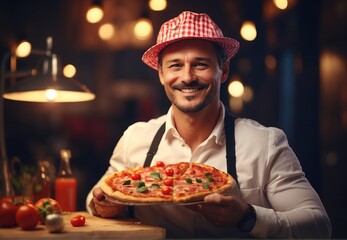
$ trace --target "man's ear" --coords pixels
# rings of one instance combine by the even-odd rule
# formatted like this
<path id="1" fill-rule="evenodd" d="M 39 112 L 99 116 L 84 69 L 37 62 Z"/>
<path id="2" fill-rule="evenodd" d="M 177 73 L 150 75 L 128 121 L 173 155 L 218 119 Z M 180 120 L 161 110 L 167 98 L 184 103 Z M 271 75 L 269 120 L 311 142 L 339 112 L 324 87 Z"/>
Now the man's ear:
<path id="1" fill-rule="evenodd" d="M 228 78 L 229 72 L 230 62 L 229 60 L 225 62 L 222 67 L 222 74 L 221 83 L 224 83 Z"/>

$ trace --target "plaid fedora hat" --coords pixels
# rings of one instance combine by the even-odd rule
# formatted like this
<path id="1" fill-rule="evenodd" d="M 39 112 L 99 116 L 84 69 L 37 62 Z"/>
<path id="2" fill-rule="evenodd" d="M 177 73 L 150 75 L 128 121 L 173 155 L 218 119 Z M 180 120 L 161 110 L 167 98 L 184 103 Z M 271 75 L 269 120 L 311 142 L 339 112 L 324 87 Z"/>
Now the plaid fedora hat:
<path id="1" fill-rule="evenodd" d="M 187 39 L 202 39 L 210 41 L 220 45 L 224 49 L 228 60 L 235 55 L 239 48 L 239 42 L 232 38 L 224 37 L 222 31 L 216 24 L 207 14 L 201 13 L 196 13 L 188 11 L 184 11 L 178 16 L 166 22 L 162 25 L 158 34 L 156 44 L 147 50 L 142 57 L 142 61 L 149 66 L 158 71 L 158 56 L 161 51 L 167 46 L 172 43 L 182 40 Z"/>

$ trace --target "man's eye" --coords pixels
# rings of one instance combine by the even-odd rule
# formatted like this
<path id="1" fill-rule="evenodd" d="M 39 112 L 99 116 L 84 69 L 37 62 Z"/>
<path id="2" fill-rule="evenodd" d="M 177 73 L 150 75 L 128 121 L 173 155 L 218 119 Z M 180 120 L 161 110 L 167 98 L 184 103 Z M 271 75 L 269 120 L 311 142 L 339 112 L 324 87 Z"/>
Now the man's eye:
<path id="1" fill-rule="evenodd" d="M 170 67 L 168 68 L 178 68 L 182 65 L 178 64 L 172 64 L 168 66 Z"/>
<path id="2" fill-rule="evenodd" d="M 198 68 L 206 68 L 208 65 L 204 63 L 197 63 L 195 66 Z"/>

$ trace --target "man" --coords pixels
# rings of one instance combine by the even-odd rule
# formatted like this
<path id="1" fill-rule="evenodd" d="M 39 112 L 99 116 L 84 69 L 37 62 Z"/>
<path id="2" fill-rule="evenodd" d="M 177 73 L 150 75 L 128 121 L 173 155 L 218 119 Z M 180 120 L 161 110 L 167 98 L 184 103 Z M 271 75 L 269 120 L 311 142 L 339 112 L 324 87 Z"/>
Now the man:
<path id="1" fill-rule="evenodd" d="M 330 221 L 318 195 L 305 177 L 297 158 L 289 146 L 283 131 L 275 128 L 267 128 L 254 121 L 247 119 L 234 119 L 228 114 L 220 100 L 220 86 L 228 77 L 230 59 L 237 52 L 239 45 L 236 40 L 224 37 L 217 25 L 206 15 L 186 11 L 162 25 L 155 45 L 146 51 L 142 58 L 145 63 L 158 71 L 160 81 L 164 88 L 168 97 L 172 104 L 167 114 L 147 122 L 137 122 L 126 130 L 116 146 L 105 176 L 117 171 L 144 165 L 146 154 L 154 137 L 161 125 L 165 123 L 165 131 L 161 137 L 157 152 L 151 162 L 163 161 L 167 164 L 184 161 L 203 163 L 232 174 L 238 181 L 238 188 L 227 194 L 212 194 L 205 197 L 204 204 L 197 206 L 162 205 L 136 206 L 133 213 L 141 222 L 166 227 L 167 237 L 238 237 L 242 236 L 288 238 L 328 238 L 332 235 Z M 108 202 L 97 184 L 87 199 L 88 210 L 94 214 L 103 217 L 125 216 L 128 211 L 127 207 Z M 236 163 L 233 157 L 236 152 Z"/>

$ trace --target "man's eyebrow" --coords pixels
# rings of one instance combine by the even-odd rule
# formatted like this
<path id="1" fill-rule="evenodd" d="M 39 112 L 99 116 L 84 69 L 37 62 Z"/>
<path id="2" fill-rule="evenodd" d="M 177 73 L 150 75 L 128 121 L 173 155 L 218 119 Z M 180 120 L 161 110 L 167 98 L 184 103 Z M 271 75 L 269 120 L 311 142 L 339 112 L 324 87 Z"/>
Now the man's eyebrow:
<path id="1" fill-rule="evenodd" d="M 212 61 L 210 57 L 196 57 L 192 60 L 195 61 L 203 61 L 210 62 Z M 164 62 L 166 63 L 174 63 L 181 62 L 182 60 L 178 58 L 172 58 L 174 59 L 169 59 Z"/>
<path id="2" fill-rule="evenodd" d="M 167 65 L 180 62 L 180 60 L 176 58 L 172 59 L 169 59 L 164 62 L 163 60 L 162 63 L 163 65 Z"/>

